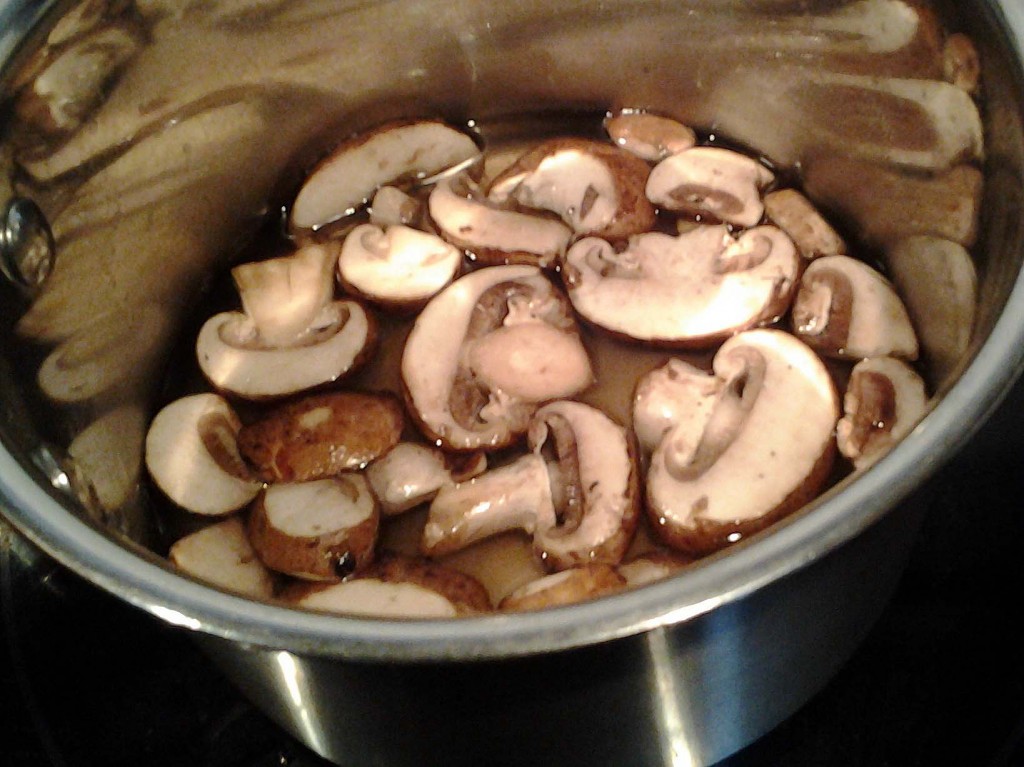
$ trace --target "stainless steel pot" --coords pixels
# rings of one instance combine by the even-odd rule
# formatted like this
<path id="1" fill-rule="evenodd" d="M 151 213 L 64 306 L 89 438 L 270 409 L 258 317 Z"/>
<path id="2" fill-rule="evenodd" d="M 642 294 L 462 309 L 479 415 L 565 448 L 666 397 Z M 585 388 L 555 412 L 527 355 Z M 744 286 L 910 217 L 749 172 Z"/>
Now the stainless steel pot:
<path id="1" fill-rule="evenodd" d="M 181 576 L 145 546 L 155 537 L 139 472 L 140 440 L 174 341 L 202 287 L 265 218 L 327 128 L 348 131 L 412 112 L 498 125 L 506 113 L 642 105 L 739 139 L 786 165 L 892 169 L 900 179 L 930 178 L 961 159 L 966 147 L 931 130 L 904 90 L 886 91 L 886 82 L 912 83 L 932 70 L 916 55 L 912 6 L 898 0 L 801 0 L 488 4 L 447 0 L 373 3 L 227 1 L 197 6 L 171 2 L 98 0 L 58 11 L 54 3 L 5 2 L 0 8 L 0 50 L 10 111 L 2 159 L 9 218 L 22 225 L 5 230 L 4 343 L 0 483 L 4 517 L 42 549 L 104 589 L 189 631 L 245 692 L 313 749 L 342 764 L 506 763 L 711 764 L 772 728 L 817 691 L 848 657 L 879 613 L 901 572 L 921 514 L 911 495 L 979 425 L 1013 381 L 1024 359 L 1024 231 L 1021 214 L 1024 191 L 1024 11 L 1015 0 L 940 5 L 939 14 L 974 37 L 984 60 L 985 192 L 976 253 L 979 305 L 972 341 L 952 359 L 932 349 L 935 405 L 922 424 L 886 458 L 777 526 L 680 576 L 625 594 L 557 610 L 446 622 L 354 620 L 294 611 L 231 596 Z M 869 240 L 887 229 L 879 220 L 894 200 L 853 221 Z M 54 229 L 57 258 L 50 276 L 44 218 Z M 53 378 L 34 381 L 58 349 Z"/>

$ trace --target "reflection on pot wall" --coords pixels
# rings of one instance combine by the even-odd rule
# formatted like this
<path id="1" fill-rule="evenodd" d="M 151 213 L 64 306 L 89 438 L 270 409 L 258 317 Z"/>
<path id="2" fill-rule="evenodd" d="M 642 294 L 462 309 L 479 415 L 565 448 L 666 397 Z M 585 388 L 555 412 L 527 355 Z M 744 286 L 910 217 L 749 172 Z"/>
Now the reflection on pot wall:
<path id="1" fill-rule="evenodd" d="M 144 424 L 177 332 L 208 277 L 244 250 L 255 231 L 289 199 L 303 170 L 341 137 L 386 119 L 413 114 L 440 115 L 456 123 L 478 120 L 487 139 L 487 122 L 510 114 L 554 110 L 601 112 L 618 106 L 651 109 L 747 145 L 783 169 L 798 169 L 811 196 L 853 232 L 864 249 L 886 262 L 916 321 L 937 387 L 964 361 L 974 320 L 975 273 L 966 251 L 977 239 L 984 152 L 974 51 L 960 36 L 946 37 L 931 14 L 904 0 L 813 0 L 488 4 L 433 0 L 377 5 L 245 0 L 192 4 L 155 0 L 87 0 L 52 28 L 46 45 L 9 78 L 14 105 L 2 156 L 12 192 L 37 200 L 51 223 L 58 253 L 52 274 L 16 323 L 44 398 L 66 415 L 72 430 L 52 437 L 68 448 L 66 466 L 88 508 L 105 524 L 132 537 L 143 537 L 139 481 Z M 926 261 L 930 281 L 918 278 Z"/>

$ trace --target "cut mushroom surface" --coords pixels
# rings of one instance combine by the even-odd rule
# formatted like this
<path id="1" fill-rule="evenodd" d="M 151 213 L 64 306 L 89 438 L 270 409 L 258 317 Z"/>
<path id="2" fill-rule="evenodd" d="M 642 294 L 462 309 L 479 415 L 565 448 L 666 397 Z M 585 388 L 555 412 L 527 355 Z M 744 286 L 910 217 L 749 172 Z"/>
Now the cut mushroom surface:
<path id="1" fill-rule="evenodd" d="M 788 307 L 799 272 L 799 262 L 793 242 L 778 228 L 765 226 L 751 229 L 734 238 L 725 226 L 702 226 L 677 236 L 653 232 L 631 238 L 627 247 L 621 251 L 598 237 L 580 240 L 567 253 L 562 274 L 573 306 L 586 320 L 621 337 L 668 346 L 706 347 L 739 331 L 776 320 Z"/>
<path id="2" fill-rule="evenodd" d="M 331 477 L 344 471 L 362 468 L 398 443 L 404 424 L 403 412 L 398 400 L 391 395 L 354 392 L 349 391 L 309 396 L 280 405 L 240 429 L 238 435 L 239 451 L 262 479 L 268 482 L 300 482 Z"/>
<path id="3" fill-rule="evenodd" d="M 558 401 L 541 408 L 531 421 L 528 437 L 531 453 L 508 465 L 494 469 L 467 482 L 443 488 L 432 503 L 423 534 L 422 550 L 432 556 L 451 552 L 498 533 L 518 529 L 533 535 L 535 548 L 548 569 L 561 570 L 588 562 L 618 563 L 635 535 L 639 514 L 638 470 L 631 442 L 626 430 L 592 406 L 570 401 Z"/>
<path id="4" fill-rule="evenodd" d="M 668 432 L 683 423 L 691 423 L 693 432 L 700 435 L 712 413 L 716 395 L 721 387 L 721 381 L 682 359 L 672 358 L 660 367 L 644 375 L 638 382 L 633 398 L 633 428 L 643 452 L 647 455 L 653 452 Z"/>
<path id="5" fill-rule="evenodd" d="M 435 235 L 402 225 L 389 226 L 385 229 L 371 224 L 356 226 L 346 237 L 338 259 L 338 275 L 343 286 L 368 300 L 397 309 L 417 308 L 453 280 L 462 262 L 462 252 Z"/>
<path id="6" fill-rule="evenodd" d="M 720 221 L 745 227 L 752 227 L 760 222 L 764 213 L 761 191 L 774 181 L 774 174 L 758 161 L 737 152 L 717 147 L 695 147 L 669 157 L 658 164 L 651 172 L 646 185 L 646 194 L 651 202 L 666 209 L 697 215 L 709 215 Z"/>
<path id="7" fill-rule="evenodd" d="M 792 239 L 801 255 L 809 261 L 821 256 L 846 254 L 848 249 L 845 241 L 810 201 L 800 192 L 794 189 L 781 189 L 765 195 L 764 204 L 768 218 Z"/>
<path id="8" fill-rule="evenodd" d="M 462 179 L 439 182 L 430 195 L 428 203 L 431 218 L 448 241 L 468 252 L 474 260 L 484 265 L 525 264 L 547 267 L 553 264 L 565 251 L 572 237 L 571 229 L 559 221 L 499 207 L 481 198 L 474 188 Z"/>
<path id="9" fill-rule="evenodd" d="M 314 229 L 349 215 L 371 198 L 379 188 L 401 179 L 422 179 L 474 161 L 481 152 L 471 136 L 439 121 L 423 120 L 404 123 L 390 123 L 343 143 L 311 173 L 296 197 L 289 216 L 292 226 L 298 229 Z"/>
<path id="10" fill-rule="evenodd" d="M 164 407 L 154 418 L 146 435 L 145 462 L 151 477 L 163 493 L 175 504 L 194 513 L 213 516 L 228 514 L 248 504 L 260 490 L 261 484 L 253 475 L 239 454 L 237 439 L 241 424 L 233 409 L 222 397 L 211 393 L 202 393 L 177 400 Z"/>
<path id="11" fill-rule="evenodd" d="M 894 356 L 914 361 L 918 355 L 918 340 L 906 309 L 895 289 L 880 273 L 861 261 L 845 256 L 829 256 L 812 261 L 802 276 L 792 310 L 793 327 L 797 335 L 820 353 L 828 357 L 860 359 L 878 356 Z"/>
<path id="12" fill-rule="evenodd" d="M 364 476 L 351 472 L 330 478 L 306 482 L 283 482 L 270 485 L 257 500 L 249 516 L 248 532 L 251 543 L 263 563 L 272 570 L 306 580 L 337 581 L 366 568 L 373 559 L 379 524 L 379 514 L 376 501 Z"/>
<path id="13" fill-rule="evenodd" d="M 268 599 L 274 595 L 274 580 L 272 574 L 262 563 L 250 543 L 243 523 L 238 517 L 232 516 L 180 539 L 171 546 L 168 557 L 173 564 L 183 571 L 201 580 L 211 583 L 224 589 L 259 599 Z"/>
<path id="14" fill-rule="evenodd" d="M 541 144 L 525 154 L 492 182 L 487 196 L 498 202 L 512 200 L 526 207 L 550 211 L 560 216 L 576 234 L 589 234 L 615 239 L 651 229 L 655 222 L 654 208 L 643 193 L 650 169 L 645 162 L 614 146 L 584 139 L 555 139 Z"/>
<path id="15" fill-rule="evenodd" d="M 837 441 L 840 452 L 852 461 L 857 469 L 867 468 L 888 452 L 893 446 L 913 429 L 925 414 L 928 402 L 927 391 L 923 380 L 909 365 L 898 359 L 882 357 L 862 360 L 853 368 L 844 398 L 844 415 L 837 425 Z"/>
<path id="16" fill-rule="evenodd" d="M 728 545 L 764 527 L 813 498 L 828 476 L 835 450 L 833 432 L 838 416 L 838 399 L 829 372 L 811 349 L 789 334 L 775 330 L 751 330 L 725 342 L 714 358 L 714 374 L 720 383 L 709 418 L 700 430 L 685 422 L 668 432 L 653 454 L 647 477 L 648 511 L 655 533 L 666 543 L 685 552 L 705 554 Z"/>
<path id="17" fill-rule="evenodd" d="M 486 471 L 487 461 L 484 453 L 476 453 L 460 456 L 444 453 L 435 447 L 411 442 L 401 442 L 366 469 L 366 476 L 385 516 L 392 516 L 432 500 L 439 490 L 447 485 L 468 480 Z"/>
<path id="18" fill-rule="evenodd" d="M 209 319 L 201 329 L 196 342 L 196 354 L 202 372 L 216 389 L 248 399 L 263 399 L 295 393 L 340 380 L 364 363 L 375 340 L 376 325 L 371 315 L 356 301 L 332 301 L 336 251 L 325 246 L 309 245 L 289 256 L 238 266 L 232 271 L 244 308 L 243 312 L 222 312 Z"/>
<path id="19" fill-rule="evenodd" d="M 601 563 L 595 563 L 580 566 L 549 575 L 526 584 L 509 594 L 500 602 L 499 607 L 502 611 L 526 611 L 566 605 L 621 591 L 627 584 L 625 578 L 619 574 L 613 566 Z"/>
<path id="20" fill-rule="evenodd" d="M 594 381 L 589 359 L 580 339 L 567 301 L 535 266 L 501 266 L 482 269 L 464 276 L 433 298 L 419 315 L 406 342 L 401 363 L 401 374 L 409 406 L 427 437 L 452 450 L 491 450 L 507 445 L 526 430 L 527 423 L 539 403 L 570 396 L 588 387 Z"/>
<path id="21" fill-rule="evenodd" d="M 664 579 L 691 565 L 696 559 L 677 552 L 652 551 L 633 558 L 617 566 L 616 570 L 625 580 L 629 587 L 634 588 Z"/>
<path id="22" fill-rule="evenodd" d="M 363 575 L 338 584 L 311 587 L 303 590 L 293 599 L 294 604 L 305 608 L 351 615 L 398 618 L 447 618 L 489 612 L 491 607 L 487 592 L 480 583 L 468 575 L 439 564 L 406 557 L 388 555 Z"/>
<path id="23" fill-rule="evenodd" d="M 696 142 L 696 135 L 692 129 L 670 118 L 638 111 L 625 111 L 605 118 L 604 127 L 610 138 L 616 145 L 644 160 L 652 162 L 659 162 L 667 157 L 693 147 Z"/>

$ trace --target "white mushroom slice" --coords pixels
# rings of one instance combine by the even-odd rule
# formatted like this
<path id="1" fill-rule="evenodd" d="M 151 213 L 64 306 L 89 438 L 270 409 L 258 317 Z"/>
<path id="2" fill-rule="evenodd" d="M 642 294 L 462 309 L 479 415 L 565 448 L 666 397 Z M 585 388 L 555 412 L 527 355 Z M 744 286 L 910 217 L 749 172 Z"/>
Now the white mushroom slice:
<path id="1" fill-rule="evenodd" d="M 765 226 L 746 231 L 735 240 L 724 226 L 702 226 L 674 237 L 656 232 L 634 236 L 621 252 L 604 240 L 589 237 L 578 242 L 567 253 L 562 275 L 575 310 L 587 320 L 619 336 L 645 342 L 678 347 L 705 347 L 746 328 L 773 322 L 788 309 L 800 265 L 793 243 L 778 228 Z"/>
<path id="2" fill-rule="evenodd" d="M 270 485 L 256 502 L 249 517 L 248 536 L 262 563 L 273 570 L 306 580 L 337 581 L 366 568 L 373 558 L 379 524 L 379 514 L 375 499 L 365 478 L 361 474 L 346 473 L 336 477 L 308 482 L 282 483 Z"/>
<path id="3" fill-rule="evenodd" d="M 291 347 L 279 348 L 265 347 L 260 342 L 252 322 L 243 312 L 218 313 L 204 324 L 197 338 L 197 358 L 204 374 L 215 388 L 248 399 L 259 400 L 302 391 L 341 379 L 355 370 L 366 360 L 374 343 L 376 323 L 358 302 L 344 300 L 334 302 L 325 307 L 305 334 L 305 343 Z"/>
<path id="4" fill-rule="evenodd" d="M 431 218 L 448 241 L 470 253 L 476 261 L 488 265 L 523 263 L 546 267 L 554 263 L 565 251 L 573 232 L 559 221 L 499 208 L 477 197 L 464 181 L 441 181 L 431 192 L 428 203 Z M 456 191 L 456 187 L 467 187 L 466 195 Z"/>
<path id="5" fill-rule="evenodd" d="M 692 129 L 670 118 L 637 111 L 625 111 L 609 117 L 604 121 L 605 130 L 616 145 L 645 160 L 652 162 L 659 162 L 669 156 L 693 147 L 696 142 L 696 135 Z"/>
<path id="6" fill-rule="evenodd" d="M 669 431 L 682 423 L 689 423 L 694 433 L 698 435 L 702 433 L 711 414 L 715 396 L 723 385 L 721 381 L 702 370 L 682 360 L 673 358 L 660 367 L 644 375 L 637 383 L 633 401 L 633 428 L 645 456 L 651 454 Z"/>
<path id="7" fill-rule="evenodd" d="M 389 226 L 386 230 L 372 224 L 356 226 L 345 238 L 338 261 L 338 275 L 344 287 L 370 300 L 392 308 L 418 307 L 453 280 L 461 264 L 462 252 L 435 235 L 401 225 Z"/>
<path id="8" fill-rule="evenodd" d="M 775 175 L 759 162 L 740 153 L 716 147 L 696 147 L 668 157 L 658 164 L 651 172 L 646 185 L 646 194 L 651 202 L 666 209 L 697 215 L 710 215 L 720 221 L 745 227 L 752 227 L 759 223 L 764 213 L 761 190 L 773 182 Z"/>
<path id="9" fill-rule="evenodd" d="M 378 501 L 383 515 L 393 516 L 432 500 L 442 487 L 477 476 L 486 470 L 487 462 L 485 455 L 481 453 L 469 454 L 465 460 L 443 453 L 436 448 L 418 443 L 403 442 L 398 444 L 385 455 L 367 468 L 365 474 Z"/>
<path id="10" fill-rule="evenodd" d="M 383 227 L 397 225 L 403 225 L 412 226 L 419 220 L 423 212 L 423 206 L 421 202 L 394 186 L 382 186 L 374 195 L 370 204 L 369 213 L 370 223 Z"/>
<path id="11" fill-rule="evenodd" d="M 313 586 L 302 589 L 292 597 L 297 606 L 338 613 L 382 617 L 411 618 L 445 618 L 489 612 L 492 606 L 485 588 L 474 578 L 444 565 L 396 555 L 387 555 L 363 574 L 343 583 L 326 586 Z"/>
<path id="12" fill-rule="evenodd" d="M 690 427 L 685 424 L 667 434 L 652 456 L 647 479 L 648 512 L 655 532 L 667 545 L 692 554 L 704 554 L 721 548 L 763 528 L 813 498 L 828 477 L 835 450 L 833 432 L 838 416 L 838 398 L 827 369 L 812 350 L 789 334 L 774 329 L 744 332 L 725 342 L 714 358 L 714 373 L 722 382 L 705 427 L 696 441 Z"/>
<path id="13" fill-rule="evenodd" d="M 262 486 L 252 475 L 239 454 L 236 441 L 241 424 L 228 403 L 217 394 L 205 393 L 179 399 L 163 408 L 152 421 L 146 437 L 145 462 L 153 481 L 169 499 L 179 506 L 194 513 L 206 515 L 224 515 L 245 506 L 257 495 Z"/>
<path id="14" fill-rule="evenodd" d="M 903 361 L 888 357 L 861 360 L 853 369 L 844 399 L 844 415 L 837 425 L 837 441 L 840 452 L 852 461 L 857 469 L 867 468 L 887 453 L 891 447 L 909 433 L 925 414 L 928 398 L 924 382 L 916 372 Z"/>
<path id="15" fill-rule="evenodd" d="M 558 215 L 577 233 L 617 239 L 650 229 L 655 223 L 654 209 L 643 194 L 649 171 L 648 165 L 638 158 L 614 146 L 578 138 L 548 140 L 529 151 L 493 181 L 487 195 L 496 202 L 514 201 L 526 207 L 550 211 Z"/>
<path id="16" fill-rule="evenodd" d="M 533 535 L 535 549 L 550 570 L 561 570 L 588 562 L 618 563 L 635 534 L 639 508 L 637 470 L 633 449 L 624 429 L 595 408 L 577 402 L 559 401 L 541 408 L 530 423 L 529 442 L 532 454 L 466 482 L 443 488 L 432 503 L 420 546 L 425 554 L 433 556 L 449 553 L 497 533 L 518 529 Z"/>
<path id="17" fill-rule="evenodd" d="M 626 581 L 611 565 L 600 563 L 592 563 L 549 575 L 523 585 L 502 599 L 499 608 L 503 611 L 522 611 L 542 609 L 575 603 L 620 591 L 626 586 Z"/>
<path id="18" fill-rule="evenodd" d="M 314 229 L 349 215 L 368 200 L 378 188 L 404 178 L 422 179 L 475 160 L 481 154 L 478 146 L 469 135 L 438 121 L 425 120 L 408 123 L 391 123 L 355 137 L 340 146 L 312 172 L 297 195 L 291 211 L 291 225 L 298 229 Z"/>
<path id="19" fill-rule="evenodd" d="M 815 260 L 805 270 L 793 305 L 792 316 L 795 333 L 824 356 L 846 359 L 860 359 L 878 356 L 895 356 L 912 360 L 918 358 L 917 338 L 904 305 L 892 285 L 878 272 L 862 262 L 847 256 L 829 256 Z"/>
<path id="20" fill-rule="evenodd" d="M 782 189 L 765 195 L 764 204 L 768 218 L 791 238 L 804 258 L 810 260 L 827 255 L 847 254 L 847 246 L 843 239 L 806 197 L 795 189 Z"/>
<path id="21" fill-rule="evenodd" d="M 170 547 L 169 560 L 181 570 L 197 578 L 227 590 L 258 599 L 268 599 L 273 596 L 274 584 L 272 574 L 262 563 L 250 544 L 243 524 L 236 516 L 206 527 L 179 540 Z"/>
<path id="22" fill-rule="evenodd" d="M 963 363 L 972 336 L 977 310 L 977 274 L 970 252 L 958 243 L 932 236 L 915 236 L 900 240 L 886 254 L 886 260 L 894 283 L 916 330 L 933 384 L 940 384 Z"/>
<path id="23" fill-rule="evenodd" d="M 594 379 L 589 361 L 580 341 L 568 302 L 534 266 L 502 266 L 483 269 L 464 276 L 433 298 L 421 312 L 406 342 L 400 369 L 409 407 L 429 439 L 457 451 L 490 450 L 506 445 L 523 433 L 538 403 L 572 395 L 590 385 Z"/>
<path id="24" fill-rule="evenodd" d="M 695 561 L 692 557 L 685 556 L 677 552 L 652 551 L 638 556 L 617 566 L 617 571 L 626 581 L 628 587 L 637 587 L 661 580 L 687 567 Z"/>

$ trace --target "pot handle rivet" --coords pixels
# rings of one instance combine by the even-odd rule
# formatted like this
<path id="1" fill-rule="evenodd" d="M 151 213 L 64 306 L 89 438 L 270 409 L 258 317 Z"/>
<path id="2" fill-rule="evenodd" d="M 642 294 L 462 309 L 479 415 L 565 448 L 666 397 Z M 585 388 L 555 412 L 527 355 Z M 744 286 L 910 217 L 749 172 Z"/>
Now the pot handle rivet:
<path id="1" fill-rule="evenodd" d="M 17 197 L 7 203 L 0 219 L 0 270 L 6 278 L 21 289 L 31 291 L 39 289 L 50 273 L 54 262 L 56 249 L 52 233 L 44 214 L 35 202 L 27 198 Z"/>

